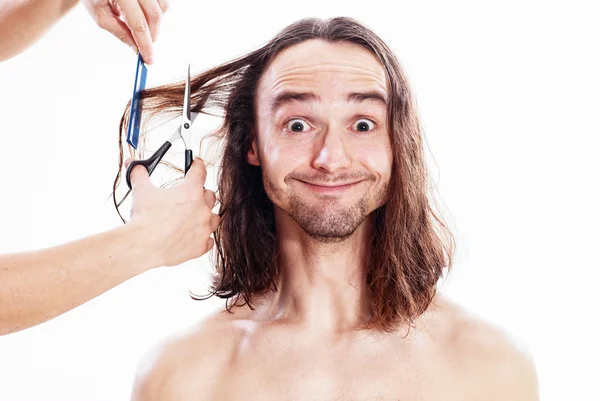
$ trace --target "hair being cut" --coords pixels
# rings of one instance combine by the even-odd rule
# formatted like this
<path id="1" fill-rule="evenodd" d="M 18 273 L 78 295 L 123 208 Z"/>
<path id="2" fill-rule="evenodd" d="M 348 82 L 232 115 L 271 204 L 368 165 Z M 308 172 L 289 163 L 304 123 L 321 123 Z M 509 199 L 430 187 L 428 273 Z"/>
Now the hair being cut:
<path id="1" fill-rule="evenodd" d="M 210 286 L 210 294 L 226 299 L 227 309 L 247 304 L 251 307 L 262 296 L 277 290 L 275 282 L 278 275 L 274 206 L 264 190 L 261 167 L 250 165 L 245 159 L 255 133 L 255 95 L 259 79 L 271 61 L 284 49 L 311 39 L 317 39 L 333 43 L 348 42 L 362 46 L 376 56 L 383 66 L 387 76 L 389 95 L 388 117 L 393 155 L 393 162 L 388 201 L 374 212 L 375 221 L 366 270 L 366 286 L 370 301 L 371 316 L 364 328 L 390 331 L 402 324 L 413 324 L 415 318 L 425 311 L 435 296 L 438 281 L 451 266 L 454 249 L 454 239 L 449 229 L 430 203 L 430 189 L 423 148 L 423 136 L 411 90 L 398 59 L 385 43 L 374 32 L 351 18 L 339 17 L 326 20 L 304 19 L 290 25 L 259 49 L 195 76 L 191 80 L 191 108 L 193 112 L 206 113 L 216 108 L 222 111 L 223 123 L 211 136 L 220 144 L 217 197 L 220 207 L 221 223 L 214 235 L 215 240 L 214 259 L 216 271 Z M 140 95 L 146 119 L 159 114 L 174 115 L 181 112 L 184 82 L 144 90 Z M 112 189 L 118 186 L 123 165 L 123 134 L 128 127 L 129 103 L 120 122 L 119 143 L 120 149 L 119 170 Z"/>

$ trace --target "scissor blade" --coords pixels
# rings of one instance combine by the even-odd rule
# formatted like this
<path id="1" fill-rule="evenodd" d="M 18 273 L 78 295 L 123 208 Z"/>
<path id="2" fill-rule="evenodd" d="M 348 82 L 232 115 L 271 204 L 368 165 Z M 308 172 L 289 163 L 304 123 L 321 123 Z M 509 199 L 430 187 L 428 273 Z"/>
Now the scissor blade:
<path id="1" fill-rule="evenodd" d="M 195 112 L 191 113 L 190 114 L 190 118 L 191 116 L 190 123 L 193 124 L 195 120 L 199 115 L 201 113 Z"/>
<path id="2" fill-rule="evenodd" d="M 190 65 L 188 64 L 187 78 L 186 81 L 184 97 L 183 114 L 186 117 L 187 121 L 191 121 L 190 110 Z"/>
<path id="3" fill-rule="evenodd" d="M 191 127 L 194 122 L 200 113 L 196 112 L 193 112 L 189 121 L 189 126 L 187 129 L 183 124 L 179 126 L 171 138 L 171 144 L 176 139 L 182 139 L 185 147 L 188 148 L 188 144 L 191 139 L 190 136 Z M 177 136 L 180 138 L 175 138 Z"/>
<path id="4" fill-rule="evenodd" d="M 125 200 L 131 192 L 131 190 L 130 188 L 121 200 L 122 201 L 118 202 L 117 207 L 120 207 L 121 205 Z"/>
<path id="5" fill-rule="evenodd" d="M 183 125 L 179 126 L 173 135 L 182 135 L 182 132 L 185 133 L 189 131 L 195 120 L 196 120 L 200 113 L 196 112 L 191 112 L 190 114 L 191 118 L 189 121 L 190 126 L 186 129 Z M 183 126 L 183 130 L 182 128 Z"/>

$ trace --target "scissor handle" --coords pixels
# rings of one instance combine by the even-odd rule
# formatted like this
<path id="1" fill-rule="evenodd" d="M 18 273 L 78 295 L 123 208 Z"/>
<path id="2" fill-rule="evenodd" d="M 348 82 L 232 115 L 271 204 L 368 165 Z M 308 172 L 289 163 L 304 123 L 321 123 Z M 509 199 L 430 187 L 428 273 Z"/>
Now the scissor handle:
<path id="1" fill-rule="evenodd" d="M 144 160 L 136 160 L 131 163 L 128 167 L 126 173 L 126 181 L 129 188 L 132 189 L 130 178 L 131 170 L 137 165 L 143 165 L 147 170 L 150 176 L 163 157 L 172 145 L 168 140 L 149 158 Z M 186 154 L 187 157 L 187 151 Z"/>
<path id="2" fill-rule="evenodd" d="M 193 161 L 193 153 L 191 149 L 186 149 L 185 152 L 185 164 L 184 175 L 187 174 L 188 171 Z"/>

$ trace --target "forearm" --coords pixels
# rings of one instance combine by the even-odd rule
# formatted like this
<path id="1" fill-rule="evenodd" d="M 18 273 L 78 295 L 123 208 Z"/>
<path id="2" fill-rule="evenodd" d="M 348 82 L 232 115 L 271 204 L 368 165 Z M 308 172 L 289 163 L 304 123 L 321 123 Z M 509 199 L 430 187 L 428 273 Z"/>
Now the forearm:
<path id="1" fill-rule="evenodd" d="M 8 59 L 18 54 L 35 42 L 45 33 L 70 10 L 77 4 L 78 0 L 3 0 L 0 4 L 0 62 Z"/>
<path id="2" fill-rule="evenodd" d="M 144 271 L 161 265 L 159 258 L 153 254 L 147 235 L 131 223 L 109 231 L 59 246 L 47 249 L 16 254 L 0 255 L 0 335 L 18 331 L 43 322 L 59 315 L 97 296 Z"/>

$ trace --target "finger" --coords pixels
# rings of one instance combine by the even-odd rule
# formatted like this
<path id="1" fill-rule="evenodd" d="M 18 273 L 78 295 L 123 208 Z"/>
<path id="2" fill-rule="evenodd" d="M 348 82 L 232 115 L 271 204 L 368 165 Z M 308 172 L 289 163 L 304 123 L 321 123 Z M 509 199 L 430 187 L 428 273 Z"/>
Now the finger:
<path id="1" fill-rule="evenodd" d="M 152 39 L 148 23 L 140 5 L 137 1 L 114 0 L 114 4 L 121 10 L 121 13 L 124 17 L 131 34 L 132 35 L 145 63 L 149 64 L 153 64 L 152 45 Z"/>
<path id="2" fill-rule="evenodd" d="M 170 1 L 168 0 L 158 0 L 158 3 L 163 13 L 163 14 L 168 10 L 170 5 Z"/>
<path id="3" fill-rule="evenodd" d="M 124 167 L 127 169 L 129 166 L 134 160 L 133 158 L 130 158 L 126 159 L 124 163 Z"/>
<path id="4" fill-rule="evenodd" d="M 216 203 L 216 196 L 214 192 L 210 190 L 205 189 L 204 192 L 204 198 L 206 202 L 210 209 L 214 208 L 214 207 Z"/>
<path id="5" fill-rule="evenodd" d="M 139 2 L 148 24 L 151 36 L 152 42 L 156 41 L 163 13 L 160 6 L 157 2 L 157 0 L 139 0 Z"/>
<path id="6" fill-rule="evenodd" d="M 202 188 L 205 184 L 207 172 L 204 162 L 201 158 L 196 157 L 193 161 L 186 175 L 185 174 L 184 182 L 189 182 L 193 185 L 199 187 L 197 188 Z"/>
<path id="7" fill-rule="evenodd" d="M 213 247 L 215 243 L 214 239 L 211 237 L 209 237 L 207 241 L 207 247 L 205 253 L 211 250 Z"/>
<path id="8" fill-rule="evenodd" d="M 116 17 L 110 14 L 106 13 L 102 13 L 97 22 L 99 26 L 109 32 L 121 41 L 133 49 L 137 54 L 137 47 L 134 39 L 131 34 L 129 29 L 123 21 Z"/>
<path id="9" fill-rule="evenodd" d="M 147 169 L 141 165 L 137 165 L 132 168 L 130 175 L 130 179 L 132 187 L 132 190 L 136 190 L 136 188 L 143 188 L 148 187 L 153 185 L 150 180 L 150 178 Z"/>
<path id="10" fill-rule="evenodd" d="M 219 226 L 221 219 L 219 215 L 213 213 L 211 216 L 209 223 L 209 227 L 211 232 L 212 232 L 216 231 Z"/>

